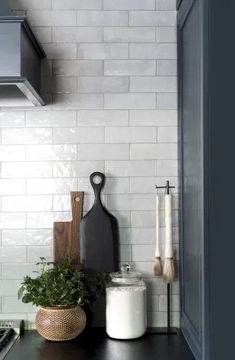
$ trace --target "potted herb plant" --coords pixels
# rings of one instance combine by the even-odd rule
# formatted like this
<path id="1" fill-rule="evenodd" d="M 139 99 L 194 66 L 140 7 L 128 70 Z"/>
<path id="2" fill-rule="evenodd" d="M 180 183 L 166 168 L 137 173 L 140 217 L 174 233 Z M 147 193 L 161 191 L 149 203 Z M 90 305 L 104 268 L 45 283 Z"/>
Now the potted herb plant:
<path id="1" fill-rule="evenodd" d="M 70 340 L 78 336 L 84 330 L 86 323 L 86 314 L 82 307 L 93 302 L 99 295 L 104 293 L 105 289 L 105 285 L 108 278 L 108 274 L 97 274 L 93 276 L 89 276 L 82 272 L 73 268 L 71 259 L 67 258 L 60 264 L 52 266 L 52 264 L 47 262 L 45 258 L 41 257 L 37 265 L 40 266 L 40 271 L 37 271 L 38 276 L 34 278 L 27 276 L 24 279 L 18 292 L 18 298 L 21 298 L 24 303 L 31 303 L 39 307 L 35 322 L 37 331 L 46 339 L 54 341 L 63 341 Z"/>

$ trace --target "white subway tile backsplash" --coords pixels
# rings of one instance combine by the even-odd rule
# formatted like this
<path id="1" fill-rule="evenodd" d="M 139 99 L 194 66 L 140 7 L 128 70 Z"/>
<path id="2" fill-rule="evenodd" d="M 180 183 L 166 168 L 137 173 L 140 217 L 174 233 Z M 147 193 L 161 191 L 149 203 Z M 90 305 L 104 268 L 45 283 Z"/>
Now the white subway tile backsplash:
<path id="1" fill-rule="evenodd" d="M 158 311 L 160 312 L 149 312 L 148 315 L 148 326 L 151 327 L 162 327 L 166 326 L 167 320 L 167 312 L 162 312 Z M 172 312 L 172 325 L 174 326 L 178 326 L 179 322 L 179 312 Z"/>
<path id="2" fill-rule="evenodd" d="M 0 262 L 3 263 L 19 263 L 26 262 L 26 247 L 22 246 L 14 246 L 10 247 L 0 247 Z"/>
<path id="3" fill-rule="evenodd" d="M 20 320 L 26 316 L 26 314 L 24 313 L 14 313 L 10 312 L 12 313 L 0 313 L 0 319 L 4 319 L 2 320 L 9 319 L 20 319 Z"/>
<path id="4" fill-rule="evenodd" d="M 142 43 L 144 44 L 130 44 L 130 59 L 176 59 L 177 53 L 176 48 L 176 44 L 146 44 Z"/>
<path id="5" fill-rule="evenodd" d="M 28 229 L 45 229 L 50 228 L 53 226 L 53 222 L 60 221 L 58 222 L 71 221 L 71 213 L 65 212 L 34 212 L 32 213 L 28 213 L 27 216 L 27 225 Z"/>
<path id="6" fill-rule="evenodd" d="M 119 240 L 120 244 L 121 244 L 124 245 L 122 244 L 128 245 L 126 244 L 131 244 L 131 229 L 129 228 L 120 228 L 119 231 Z"/>
<path id="7" fill-rule="evenodd" d="M 167 143 L 169 144 L 158 143 L 160 144 L 131 144 L 130 147 L 130 158 L 133 159 L 143 160 L 146 159 L 177 159 L 177 148 L 176 144 Z"/>
<path id="8" fill-rule="evenodd" d="M 139 272 L 145 277 L 145 281 L 146 283 L 148 279 L 153 273 L 154 262 L 152 261 L 139 261 L 141 262 L 136 261 L 132 263 L 132 265 L 135 271 Z M 148 286 L 147 289 L 148 291 Z"/>
<path id="9" fill-rule="evenodd" d="M 59 129 L 61 128 L 53 129 L 53 143 L 58 144 L 81 143 L 104 143 L 104 129 L 101 127 L 94 128 L 92 127 L 82 127 L 76 128 L 72 127 L 74 128 L 67 128 Z"/>
<path id="10" fill-rule="evenodd" d="M 57 109 L 72 109 L 76 110 L 83 109 L 101 109 L 103 106 L 103 95 L 101 94 L 92 94 L 88 93 L 90 94 L 58 94 L 54 95 L 54 108 Z"/>
<path id="11" fill-rule="evenodd" d="M 177 127 L 159 127 L 158 130 L 158 141 L 162 143 L 162 142 L 166 142 L 168 143 L 173 142 L 177 142 Z"/>
<path id="12" fill-rule="evenodd" d="M 175 92 L 177 88 L 177 81 L 176 77 L 171 76 L 167 76 L 147 77 L 142 76 L 140 77 L 132 77 L 130 80 L 130 91 L 133 92 L 145 92 L 149 93 L 154 92 Z"/>
<path id="13" fill-rule="evenodd" d="M 107 178 L 106 181 L 104 192 L 106 194 L 115 194 L 115 193 L 119 194 L 124 193 L 124 194 L 129 192 L 129 186 L 130 188 L 129 182 L 129 178 L 120 178 L 117 177 L 113 178 Z"/>
<path id="14" fill-rule="evenodd" d="M 143 176 L 156 176 L 156 161 L 151 161 L 147 160 L 141 161 L 135 161 L 131 160 L 133 161 L 106 161 L 105 164 L 105 172 L 109 175 L 114 177 L 117 176 L 136 176 L 134 177 Z"/>
<path id="15" fill-rule="evenodd" d="M 59 178 L 48 178 L 46 179 L 28 179 L 27 182 L 27 189 L 26 187 L 27 194 L 33 195 L 34 194 L 40 195 L 47 194 L 69 193 L 71 191 L 76 191 L 77 186 L 76 185 L 76 179 L 72 178 L 61 179 Z"/>
<path id="16" fill-rule="evenodd" d="M 80 26 L 127 26 L 128 24 L 128 12 L 126 11 L 97 11 L 93 10 L 89 11 L 82 11 L 82 10 L 77 12 L 77 25 Z"/>
<path id="17" fill-rule="evenodd" d="M 154 42 L 155 40 L 155 28 L 153 27 L 107 27 L 105 28 L 104 29 L 104 41 L 109 42 L 120 42 L 118 43 L 127 42 Z"/>
<path id="18" fill-rule="evenodd" d="M 77 88 L 77 81 L 76 77 L 66 77 L 58 76 L 60 77 L 56 77 L 50 78 L 51 77 L 46 78 L 42 78 L 41 90 L 44 94 L 65 93 L 72 93 L 76 92 Z"/>
<path id="19" fill-rule="evenodd" d="M 52 261 L 53 221 L 72 221 L 70 191 L 85 191 L 84 214 L 90 209 L 94 202 L 93 190 L 90 184 L 89 175 L 96 170 L 106 173 L 106 183 L 102 196 L 104 204 L 117 218 L 119 223 L 121 263 L 129 261 L 135 270 L 143 273 L 148 285 L 149 324 L 160 326 L 166 318 L 166 285 L 153 275 L 155 232 L 155 184 L 164 185 L 167 178 L 175 185 L 173 203 L 173 233 L 174 249 L 178 259 L 178 217 L 177 150 L 176 35 L 176 21 L 175 0 L 40 0 L 10 0 L 13 10 L 27 15 L 47 55 L 42 64 L 41 77 L 41 91 L 48 105 L 41 108 L 0 110 L 0 261 L 0 308 L 2 303 L 3 316 L 29 319 L 26 326 L 34 328 L 35 308 L 18 304 L 16 290 L 25 275 L 36 276 L 34 263 L 42 255 Z M 175 324 L 179 324 L 178 313 L 179 285 L 177 279 L 172 286 L 173 316 Z M 161 251 L 165 235 L 164 205 L 162 201 L 160 214 Z"/>
<path id="20" fill-rule="evenodd" d="M 0 145 L 0 161 L 21 161 L 25 160 L 25 146 L 23 145 Z"/>
<path id="21" fill-rule="evenodd" d="M 53 210 L 57 212 L 57 214 L 54 215 L 61 217 L 62 216 L 66 217 L 65 213 L 58 213 L 60 212 L 67 212 L 67 214 L 70 214 L 69 216 L 71 217 L 71 202 L 70 196 L 66 194 L 67 195 L 54 195 L 53 198 Z"/>
<path id="22" fill-rule="evenodd" d="M 146 245 L 132 245 L 132 260 L 135 261 L 151 261 L 154 259 L 155 249 L 155 245 L 148 245 L 144 244 Z"/>
<path id="23" fill-rule="evenodd" d="M 162 109 L 175 110 L 177 109 L 177 93 L 157 93 L 156 95 L 157 107 L 158 109 Z"/>
<path id="24" fill-rule="evenodd" d="M 104 63 L 104 74 L 106 75 L 129 76 L 151 75 L 155 75 L 156 71 L 156 65 L 154 60 L 105 60 Z"/>
<path id="25" fill-rule="evenodd" d="M 51 129 L 47 128 L 18 128 L 20 129 L 14 128 L 16 129 L 3 129 L 2 132 L 2 144 L 36 144 L 51 143 L 52 141 L 52 133 Z"/>
<path id="26" fill-rule="evenodd" d="M 176 27 L 157 27 L 156 30 L 156 41 L 159 43 L 176 43 L 177 39 Z"/>
<path id="27" fill-rule="evenodd" d="M 129 228 L 131 226 L 130 213 L 129 211 L 112 211 L 112 214 L 116 217 L 118 221 L 119 229 L 120 233 L 122 233 L 123 228 Z"/>
<path id="28" fill-rule="evenodd" d="M 75 12 L 71 10 L 65 10 L 61 11 L 57 10 L 39 10 L 41 11 L 35 10 L 31 10 L 27 12 L 30 22 L 33 26 L 71 26 L 76 25 L 76 12 Z"/>
<path id="29" fill-rule="evenodd" d="M 58 161 L 53 164 L 53 176 L 57 178 L 70 177 L 84 177 L 88 178 L 91 173 L 95 171 L 105 172 L 104 171 L 104 161 L 97 161 L 91 160 L 89 161 L 68 161 L 64 162 L 62 161 Z"/>
<path id="30" fill-rule="evenodd" d="M 156 191 L 155 187 L 156 185 L 160 186 L 164 186 L 165 184 L 165 177 L 151 177 L 147 176 L 149 177 L 131 177 L 130 180 L 130 192 L 133 193 L 155 193 Z M 168 177 L 168 180 L 176 186 L 176 188 L 171 190 L 173 193 L 177 192 L 177 178 L 175 177 Z"/>
<path id="31" fill-rule="evenodd" d="M 154 232 L 155 231 L 156 221 L 156 212 L 154 211 L 132 211 L 131 214 L 131 224 L 133 228 L 154 228 Z M 160 242 L 163 244 L 165 237 L 165 226 L 164 211 L 163 208 L 160 212 Z M 178 213 L 177 209 L 172 211 L 173 225 L 175 227 L 177 227 L 178 221 Z M 177 231 L 173 231 L 173 240 L 176 244 L 178 241 L 178 235 Z"/>
<path id="32" fill-rule="evenodd" d="M 64 127 L 75 127 L 76 125 L 76 112 L 74 111 L 45 111 L 41 112 L 37 111 L 27 111 L 26 114 L 26 126 L 31 127 Z"/>
<path id="33" fill-rule="evenodd" d="M 177 74 L 177 64 L 175 60 L 157 60 L 157 75 L 162 76 L 176 76 Z"/>
<path id="34" fill-rule="evenodd" d="M 132 211 L 131 214 L 131 226 L 134 227 L 141 228 L 139 227 L 144 227 L 148 228 L 155 227 L 156 223 L 156 212 L 154 211 Z"/>
<path id="35" fill-rule="evenodd" d="M 52 32 L 51 27 L 34 27 L 33 30 L 38 39 L 40 43 L 51 43 L 52 41 Z"/>
<path id="36" fill-rule="evenodd" d="M 103 29 L 99 27 L 54 27 L 52 31 L 52 36 L 53 42 L 60 43 L 78 43 L 83 42 L 87 43 L 92 42 L 102 42 L 103 40 Z"/>
<path id="37" fill-rule="evenodd" d="M 2 199 L 2 210 L 8 212 L 21 211 L 25 212 L 38 211 L 48 211 L 52 210 L 52 196 L 50 195 L 48 196 L 3 196 Z"/>
<path id="38" fill-rule="evenodd" d="M 26 217 L 25 213 L 20 212 L 20 213 L 15 212 L 17 213 L 10 212 L 12 213 L 7 213 L 1 212 L 0 215 L 0 229 L 20 229 L 25 228 L 26 224 Z"/>
<path id="39" fill-rule="evenodd" d="M 134 110 L 130 112 L 130 125 L 133 126 L 176 126 L 177 122 L 177 112 L 173 110 Z"/>
<path id="40" fill-rule="evenodd" d="M 104 0 L 104 9 L 107 10 L 130 10 L 134 9 L 143 10 L 154 10 L 155 8 L 155 0 L 147 0 L 141 1 L 143 0 L 117 0 L 119 1 L 113 0 Z"/>
<path id="41" fill-rule="evenodd" d="M 27 258 L 29 262 L 33 262 L 33 263 L 37 262 L 40 257 L 44 257 L 48 260 L 46 261 L 53 261 L 53 248 L 50 246 L 29 246 L 27 250 Z"/>
<path id="42" fill-rule="evenodd" d="M 134 210 L 154 210 L 155 208 L 155 199 L 153 195 L 145 194 L 127 194 L 123 195 L 121 194 L 119 195 L 107 195 L 107 206 L 109 210 L 127 211 Z"/>
<path id="43" fill-rule="evenodd" d="M 43 47 L 45 52 L 48 59 L 76 59 L 77 53 L 77 44 L 71 43 L 67 44 L 55 43 L 51 43 L 49 44 L 44 44 Z"/>
<path id="44" fill-rule="evenodd" d="M 131 261 L 132 254 L 131 253 L 132 251 L 131 246 L 127 245 L 120 245 L 120 261 L 124 262 Z"/>
<path id="45" fill-rule="evenodd" d="M 14 312 L 18 313 L 27 312 L 31 312 L 35 311 L 36 308 L 30 303 L 24 303 L 20 300 L 17 299 L 17 297 L 5 297 L 5 295 L 2 299 L 2 312 L 7 313 L 12 312 L 12 309 L 14 309 Z"/>
<path id="46" fill-rule="evenodd" d="M 180 311 L 180 306 L 179 297 L 177 295 L 173 295 L 172 297 L 171 295 L 171 307 L 172 311 Z M 167 296 L 165 295 L 160 295 L 159 298 L 159 311 L 167 311 Z"/>
<path id="47" fill-rule="evenodd" d="M 35 278 L 35 274 L 34 271 L 36 270 L 36 266 L 35 264 L 25 263 L 17 263 L 15 264 L 7 263 L 2 265 L 2 279 L 9 279 L 22 280 L 26 275 L 33 276 L 33 274 Z"/>
<path id="48" fill-rule="evenodd" d="M 121 94 L 105 94 L 104 97 L 104 108 L 107 109 L 154 109 L 155 107 L 155 94 L 151 93 L 123 93 Z"/>
<path id="49" fill-rule="evenodd" d="M 15 246 L 19 245 L 32 246 L 38 245 L 36 246 L 47 246 L 52 244 L 52 229 L 47 229 L 31 230 L 27 229 L 23 230 L 17 229 L 14 229 L 10 230 L 3 230 L 2 233 L 2 245 L 5 246 Z"/>
<path id="50" fill-rule="evenodd" d="M 79 111 L 78 114 L 78 125 L 81 126 L 114 126 L 127 126 L 128 124 L 128 111 L 118 110 L 89 110 L 85 111 Z"/>
<path id="51" fill-rule="evenodd" d="M 68 145 L 27 145 L 26 148 L 26 159 L 29 160 L 45 161 L 49 160 L 75 160 L 77 157 L 77 146 L 74 144 L 70 144 Z"/>
<path id="52" fill-rule="evenodd" d="M 21 179 L 0 179 L 0 195 L 15 195 L 24 194 L 25 192 L 25 180 Z M 3 168 L 2 170 L 2 175 L 3 173 Z"/>
<path id="53" fill-rule="evenodd" d="M 102 60 L 54 60 L 53 63 L 53 74 L 59 76 L 94 76 L 103 75 L 103 64 Z"/>
<path id="54" fill-rule="evenodd" d="M 21 127 L 25 126 L 25 113 L 22 111 L 3 111 L 5 112 L 0 111 L 0 128 L 5 127 Z"/>
<path id="55" fill-rule="evenodd" d="M 129 20 L 129 25 L 132 26 L 175 26 L 176 22 L 176 11 L 130 11 Z"/>
<path id="56" fill-rule="evenodd" d="M 157 161 L 157 172 L 158 176 L 177 176 L 178 172 L 177 165 L 177 160 L 168 160 L 162 159 Z"/>
<path id="57" fill-rule="evenodd" d="M 14 0 L 9 0 L 9 3 L 10 7 L 16 10 L 27 10 L 25 9 L 39 10 L 50 9 L 51 7 L 51 0 L 39 0 L 41 1 L 35 0 L 20 0 L 22 1 Z"/>
<path id="58" fill-rule="evenodd" d="M 176 0 L 156 0 L 156 9 L 159 10 L 176 10 Z"/>
<path id="59" fill-rule="evenodd" d="M 2 165 L 2 178 L 7 178 L 8 184 L 12 184 L 11 183 L 8 178 L 25 178 L 46 177 L 51 177 L 52 175 L 52 164 L 49 162 L 39 162 L 41 163 L 35 162 L 3 162 Z"/>
<path id="60" fill-rule="evenodd" d="M 127 59 L 128 57 L 128 45 L 126 44 L 109 44 L 105 43 L 99 44 L 79 44 L 78 47 L 78 51 L 77 55 L 79 59 L 91 59 L 89 60 L 96 59 Z"/>
<path id="61" fill-rule="evenodd" d="M 133 193 L 155 193 L 156 191 L 156 190 L 155 186 L 157 185 L 157 181 L 156 177 L 131 177 L 130 180 L 130 192 Z"/>
<path id="62" fill-rule="evenodd" d="M 110 77 L 79 77 L 77 80 L 77 88 L 78 92 L 83 93 L 91 93 L 89 92 L 98 93 L 106 93 L 104 92 L 113 93 L 119 93 L 127 92 L 129 88 L 129 79 L 126 77 L 122 77 L 118 76 L 114 77 L 108 76 Z"/>
<path id="63" fill-rule="evenodd" d="M 156 238 L 156 233 L 155 228 L 147 227 L 146 228 L 142 227 L 140 228 L 132 228 L 131 231 L 131 244 L 138 245 L 142 245 L 155 244 Z"/>
<path id="64" fill-rule="evenodd" d="M 81 144 L 80 147 L 80 153 L 79 158 L 82 160 L 112 160 L 125 159 L 129 159 L 129 146 L 126 144 Z"/>
<path id="65" fill-rule="evenodd" d="M 77 45 L 75 44 L 63 44 L 55 43 L 52 43 L 48 44 L 44 44 L 43 47 L 45 51 L 46 55 L 48 59 L 76 59 L 77 53 Z"/>
<path id="66" fill-rule="evenodd" d="M 5 280 L 0 280 L 0 296 L 17 296 L 18 290 L 20 287 L 21 281 L 19 280 L 9 280 L 3 279 Z"/>
<path id="67" fill-rule="evenodd" d="M 103 6 L 102 0 L 52 0 L 52 8 L 55 9 L 102 9 L 102 4 Z"/>
<path id="68" fill-rule="evenodd" d="M 105 142 L 108 143 L 134 143 L 132 142 L 139 143 L 148 143 L 155 142 L 156 140 L 156 129 L 152 127 L 107 127 L 105 130 Z"/>
<path id="69" fill-rule="evenodd" d="M 148 312 L 152 312 L 155 311 L 155 312 L 159 311 L 159 295 L 149 295 L 147 301 L 147 306 Z"/>
<path id="70" fill-rule="evenodd" d="M 162 295 L 166 295 L 167 293 L 167 287 L 162 278 L 163 277 L 158 277 L 154 276 L 154 277 L 146 279 L 147 283 L 147 289 L 149 294 L 155 295 L 157 294 Z M 179 293 L 179 282 L 177 278 L 172 285 L 171 292 L 172 290 L 172 295 L 178 295 Z M 152 270 L 153 272 L 153 268 L 152 266 Z"/>

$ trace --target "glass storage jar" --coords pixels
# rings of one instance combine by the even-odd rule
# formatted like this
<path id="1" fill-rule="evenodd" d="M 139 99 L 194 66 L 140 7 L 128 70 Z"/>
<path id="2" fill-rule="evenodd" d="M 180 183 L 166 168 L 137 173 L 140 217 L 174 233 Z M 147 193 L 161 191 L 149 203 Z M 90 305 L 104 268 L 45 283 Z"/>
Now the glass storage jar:
<path id="1" fill-rule="evenodd" d="M 147 324 L 146 297 L 146 286 L 142 278 L 140 273 L 130 271 L 130 265 L 124 265 L 121 272 L 113 273 L 111 275 L 111 280 L 106 289 L 106 332 L 111 338 L 120 339 L 132 339 L 140 337 L 146 332 Z"/>

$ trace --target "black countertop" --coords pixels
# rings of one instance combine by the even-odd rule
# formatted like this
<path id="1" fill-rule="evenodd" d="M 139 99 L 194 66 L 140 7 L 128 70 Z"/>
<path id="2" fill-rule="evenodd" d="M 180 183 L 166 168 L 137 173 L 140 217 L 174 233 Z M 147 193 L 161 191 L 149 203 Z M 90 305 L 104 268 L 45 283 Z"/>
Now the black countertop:
<path id="1" fill-rule="evenodd" d="M 147 334 L 143 337 L 139 339 L 126 341 L 122 341 L 110 339 L 106 334 L 104 329 L 100 328 L 93 328 L 81 335 L 76 339 L 72 341 L 58 343 L 45 340 L 35 331 L 26 331 L 22 337 L 20 337 L 5 358 L 5 360 L 88 360 L 177 360 L 195 360 L 183 336 L 180 332 L 176 335 L 169 336 L 165 335 Z"/>

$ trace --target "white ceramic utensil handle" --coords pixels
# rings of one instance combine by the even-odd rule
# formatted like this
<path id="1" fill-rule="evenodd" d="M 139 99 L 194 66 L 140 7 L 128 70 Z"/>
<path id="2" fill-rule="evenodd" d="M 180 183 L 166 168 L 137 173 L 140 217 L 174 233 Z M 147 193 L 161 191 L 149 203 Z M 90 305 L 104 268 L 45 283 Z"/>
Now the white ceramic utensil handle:
<path id="1" fill-rule="evenodd" d="M 170 194 L 165 194 L 165 258 L 172 258 L 173 256 L 172 234 L 172 195 Z"/>
<path id="2" fill-rule="evenodd" d="M 159 226 L 160 228 L 159 221 L 159 216 L 160 200 L 158 193 L 156 196 L 156 244 L 155 253 L 155 257 L 160 257 L 160 253 L 159 240 L 159 229 L 160 231 Z"/>

